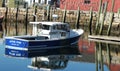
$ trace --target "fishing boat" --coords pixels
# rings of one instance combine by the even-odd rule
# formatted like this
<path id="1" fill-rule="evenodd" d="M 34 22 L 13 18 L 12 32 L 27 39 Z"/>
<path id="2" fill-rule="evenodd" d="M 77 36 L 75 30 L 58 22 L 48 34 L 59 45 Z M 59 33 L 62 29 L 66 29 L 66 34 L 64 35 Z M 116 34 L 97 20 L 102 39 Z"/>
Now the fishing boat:
<path id="1" fill-rule="evenodd" d="M 28 51 L 35 52 L 41 51 L 41 49 L 47 49 L 60 48 L 69 46 L 73 45 L 77 43 L 80 37 L 83 33 L 84 31 L 81 29 L 70 29 L 70 27 L 68 23 L 58 22 L 31 22 L 29 23 L 33 25 L 32 35 L 17 36 L 5 37 L 5 50 L 6 48 L 5 54 L 8 55 L 21 57 L 21 56 L 25 57 L 23 56 L 28 56 Z"/>

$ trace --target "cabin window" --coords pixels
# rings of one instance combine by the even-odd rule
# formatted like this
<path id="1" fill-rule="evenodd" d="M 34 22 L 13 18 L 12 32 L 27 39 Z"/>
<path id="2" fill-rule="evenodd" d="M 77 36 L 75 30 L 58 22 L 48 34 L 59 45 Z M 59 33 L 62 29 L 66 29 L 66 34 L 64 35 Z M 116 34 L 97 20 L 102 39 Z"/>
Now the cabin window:
<path id="1" fill-rule="evenodd" d="M 56 26 L 53 26 L 53 30 L 57 29 L 56 28 Z"/>
<path id="2" fill-rule="evenodd" d="M 91 0 L 84 0 L 84 4 L 90 4 L 91 2 Z"/>
<path id="3" fill-rule="evenodd" d="M 47 30 L 49 30 L 49 27 L 51 26 L 47 25 L 42 25 L 42 29 Z"/>
<path id="4" fill-rule="evenodd" d="M 65 32 L 61 32 L 61 36 L 63 37 L 67 35 L 66 34 Z"/>
<path id="5" fill-rule="evenodd" d="M 62 30 L 67 31 L 68 30 L 68 26 L 66 25 L 54 25 L 53 28 L 53 30 Z"/>

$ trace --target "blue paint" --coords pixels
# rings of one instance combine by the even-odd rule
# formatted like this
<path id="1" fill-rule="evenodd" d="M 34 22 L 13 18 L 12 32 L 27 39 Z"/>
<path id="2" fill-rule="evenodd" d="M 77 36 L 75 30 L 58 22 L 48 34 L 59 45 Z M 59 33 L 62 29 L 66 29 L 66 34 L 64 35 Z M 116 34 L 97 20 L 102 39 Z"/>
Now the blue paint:
<path id="1" fill-rule="evenodd" d="M 28 51 L 18 50 L 5 48 L 5 55 L 7 55 L 17 57 L 28 57 Z"/>
<path id="2" fill-rule="evenodd" d="M 37 40 L 32 40 L 31 42 L 30 38 L 34 38 L 33 37 L 29 37 L 29 38 L 28 40 L 28 37 L 24 38 L 21 38 L 21 40 L 19 40 L 20 38 L 19 39 L 15 38 L 17 39 L 13 38 L 15 39 L 11 38 L 6 38 L 5 41 L 5 45 L 8 46 L 15 47 L 24 48 L 28 48 L 29 51 L 29 49 L 40 48 L 46 48 L 44 47 L 50 48 L 58 46 L 62 46 L 65 45 L 63 46 L 70 45 L 72 43 L 76 42 L 79 38 L 81 36 L 78 36 L 73 38 L 68 39 L 70 38 L 66 39 L 54 40 L 47 40 L 43 41 L 39 40 L 41 41 Z"/>
<path id="3" fill-rule="evenodd" d="M 27 41 L 22 40 L 12 39 L 7 38 L 6 40 L 5 38 L 5 45 L 14 46 L 24 48 L 24 47 L 28 47 L 28 45 L 29 45 Z"/>

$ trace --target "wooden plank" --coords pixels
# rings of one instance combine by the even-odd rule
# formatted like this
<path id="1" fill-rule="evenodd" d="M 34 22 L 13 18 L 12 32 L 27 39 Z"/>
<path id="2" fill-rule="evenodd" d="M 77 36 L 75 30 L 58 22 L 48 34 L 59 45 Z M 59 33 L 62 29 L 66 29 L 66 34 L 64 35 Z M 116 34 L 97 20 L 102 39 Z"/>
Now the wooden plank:
<path id="1" fill-rule="evenodd" d="M 115 44 L 120 45 L 120 37 L 116 37 L 108 36 L 101 36 L 97 35 L 99 36 L 93 35 L 89 35 L 88 38 L 88 40 L 92 40 L 93 41 L 106 43 Z"/>
<path id="2" fill-rule="evenodd" d="M 120 42 L 120 37 L 109 36 L 105 36 L 95 35 L 89 35 L 88 38 L 96 39 L 103 40 L 113 41 Z"/>
<path id="3" fill-rule="evenodd" d="M 120 45 L 120 42 L 109 41 L 103 40 L 93 39 L 89 39 L 87 40 L 98 42 L 104 43 L 113 44 Z"/>

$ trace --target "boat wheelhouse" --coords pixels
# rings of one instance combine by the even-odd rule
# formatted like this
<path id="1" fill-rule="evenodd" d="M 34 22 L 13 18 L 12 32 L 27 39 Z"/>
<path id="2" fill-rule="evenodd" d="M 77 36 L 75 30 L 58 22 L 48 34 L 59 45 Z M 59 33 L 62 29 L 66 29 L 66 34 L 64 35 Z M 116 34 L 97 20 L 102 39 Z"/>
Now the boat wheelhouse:
<path id="1" fill-rule="evenodd" d="M 69 38 L 69 33 L 70 33 L 69 29 L 70 31 L 69 24 L 60 22 L 53 22 L 55 23 L 51 22 L 30 22 L 30 24 L 33 24 L 33 28 L 32 35 L 35 36 L 39 36 L 37 37 L 42 36 L 44 36 L 46 39 L 58 39 L 65 38 Z M 45 36 L 46 36 L 47 37 L 45 37 Z"/>

